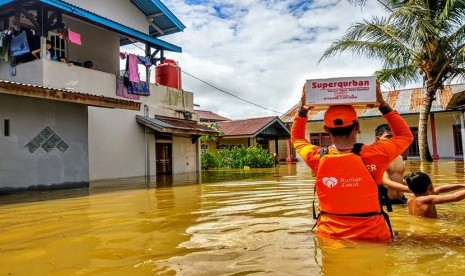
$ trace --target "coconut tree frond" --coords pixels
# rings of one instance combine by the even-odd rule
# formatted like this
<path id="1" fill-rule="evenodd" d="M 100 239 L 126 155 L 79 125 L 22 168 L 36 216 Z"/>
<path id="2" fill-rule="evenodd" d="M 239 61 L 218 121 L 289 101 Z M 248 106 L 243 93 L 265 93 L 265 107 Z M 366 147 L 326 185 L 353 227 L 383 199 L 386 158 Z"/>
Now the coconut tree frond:
<path id="1" fill-rule="evenodd" d="M 441 21 L 454 21 L 460 24 L 460 20 L 462 17 L 463 13 L 465 9 L 465 1 L 463 0 L 447 0 L 445 1 L 431 1 L 434 2 L 443 2 L 442 4 L 438 4 L 436 7 L 440 12 L 440 16 L 439 14 L 438 19 Z"/>
<path id="2" fill-rule="evenodd" d="M 391 11 L 397 7 L 397 6 L 405 4 L 408 0 L 377 0 L 383 7 L 390 11 Z M 366 4 L 367 0 L 345 0 L 351 4 L 362 6 L 363 6 Z M 337 0 L 336 3 L 339 3 L 343 1 L 344 0 Z"/>
<path id="3" fill-rule="evenodd" d="M 327 49 L 319 61 L 320 62 L 324 59 L 334 56 L 345 51 L 349 50 L 356 55 L 364 57 L 383 58 L 390 52 L 402 52 L 404 49 L 396 47 L 395 45 L 391 45 L 375 42 L 366 41 L 348 40 L 343 41 L 338 41 L 334 43 L 331 47 Z"/>
<path id="4" fill-rule="evenodd" d="M 461 25 L 463 26 L 458 27 L 447 36 L 443 36 L 448 39 L 451 44 L 457 42 L 460 44 L 461 43 L 465 40 L 465 25 Z"/>
<path id="5" fill-rule="evenodd" d="M 348 33 L 339 40 L 335 41 L 324 53 L 320 59 L 320 61 L 327 58 L 346 51 L 350 51 L 358 55 L 363 56 L 382 57 L 391 55 L 390 53 L 410 52 L 410 54 L 415 55 L 415 53 L 409 51 L 409 47 L 405 44 L 402 31 L 387 25 L 385 21 L 373 18 L 371 22 L 366 21 L 356 24 L 349 29 Z"/>
<path id="6" fill-rule="evenodd" d="M 418 72 L 418 67 L 411 65 L 406 65 L 406 66 L 394 68 L 388 68 L 376 71 L 375 74 L 381 83 L 385 83 L 394 88 L 398 87 L 402 87 L 409 83 L 422 80 Z"/>
<path id="7" fill-rule="evenodd" d="M 454 68 L 454 70 L 452 74 L 451 75 L 450 80 L 463 81 L 465 80 L 465 68 Z"/>

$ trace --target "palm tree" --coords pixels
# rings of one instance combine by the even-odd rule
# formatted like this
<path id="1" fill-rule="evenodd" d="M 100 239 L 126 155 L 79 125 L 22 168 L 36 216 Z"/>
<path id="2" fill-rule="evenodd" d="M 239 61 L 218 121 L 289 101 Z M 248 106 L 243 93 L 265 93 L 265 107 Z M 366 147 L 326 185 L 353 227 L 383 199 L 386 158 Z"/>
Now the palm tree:
<path id="1" fill-rule="evenodd" d="M 408 0 L 404 1 L 380 0 L 390 11 L 390 16 L 380 18 L 376 17 L 353 25 L 342 38 L 334 42 L 324 53 L 320 60 L 327 58 L 346 51 L 370 58 L 380 58 L 383 63 L 383 69 L 375 72 L 380 82 L 387 82 L 393 86 L 403 86 L 410 82 L 421 81 L 426 85 L 426 95 L 421 109 L 418 128 L 420 157 L 421 161 L 432 161 L 427 138 L 427 125 L 432 103 L 435 99 L 437 91 L 443 89 L 445 81 L 465 76 L 464 64 L 465 58 L 465 0 Z"/>

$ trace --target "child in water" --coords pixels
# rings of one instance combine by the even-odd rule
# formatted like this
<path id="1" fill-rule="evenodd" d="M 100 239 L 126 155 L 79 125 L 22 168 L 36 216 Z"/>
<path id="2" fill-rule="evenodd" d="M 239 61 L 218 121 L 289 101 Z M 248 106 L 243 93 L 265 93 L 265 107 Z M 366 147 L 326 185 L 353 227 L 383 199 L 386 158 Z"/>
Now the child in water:
<path id="1" fill-rule="evenodd" d="M 406 176 L 405 180 L 409 188 L 415 195 L 409 197 L 407 202 L 410 215 L 431 218 L 437 218 L 437 213 L 435 204 L 439 204 L 459 201 L 465 198 L 465 184 L 457 184 L 443 185 L 436 188 L 433 187 L 430 177 L 426 174 L 422 172 L 415 172 Z M 456 190 L 461 190 L 451 194 L 442 194 Z"/>

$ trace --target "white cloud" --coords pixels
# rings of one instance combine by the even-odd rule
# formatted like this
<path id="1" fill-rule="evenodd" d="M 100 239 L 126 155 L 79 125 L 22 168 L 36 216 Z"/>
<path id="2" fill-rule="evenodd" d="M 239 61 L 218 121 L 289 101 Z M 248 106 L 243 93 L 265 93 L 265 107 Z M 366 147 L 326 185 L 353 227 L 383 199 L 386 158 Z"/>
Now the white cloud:
<path id="1" fill-rule="evenodd" d="M 272 110 L 285 112 L 299 101 L 302 86 L 306 79 L 345 76 L 371 75 L 380 67 L 380 63 L 372 60 L 368 60 L 346 54 L 317 63 L 323 52 L 335 39 L 340 38 L 352 24 L 374 15 L 383 13 L 383 9 L 374 1 L 370 1 L 363 9 L 349 4 L 345 0 L 335 6 L 326 0 L 304 1 L 280 0 L 219 0 L 209 1 L 167 0 L 163 3 L 187 26 L 184 32 L 161 38 L 183 48 L 182 54 L 166 52 L 164 56 L 177 60 L 182 70 L 219 88 Z M 232 119 L 281 115 L 241 101 L 223 93 L 183 73 L 183 89 L 194 93 L 194 101 L 202 109 L 212 111 Z"/>

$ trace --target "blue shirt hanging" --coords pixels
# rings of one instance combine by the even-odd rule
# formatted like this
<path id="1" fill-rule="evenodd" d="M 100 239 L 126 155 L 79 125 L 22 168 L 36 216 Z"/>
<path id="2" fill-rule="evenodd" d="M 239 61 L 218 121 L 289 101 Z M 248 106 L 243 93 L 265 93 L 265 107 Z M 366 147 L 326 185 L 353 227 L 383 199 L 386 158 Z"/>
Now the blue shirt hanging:
<path id="1" fill-rule="evenodd" d="M 20 34 L 12 38 L 10 47 L 11 55 L 13 56 L 17 56 L 25 54 L 30 52 L 29 46 L 27 40 L 27 36 L 25 31 L 22 31 Z"/>

